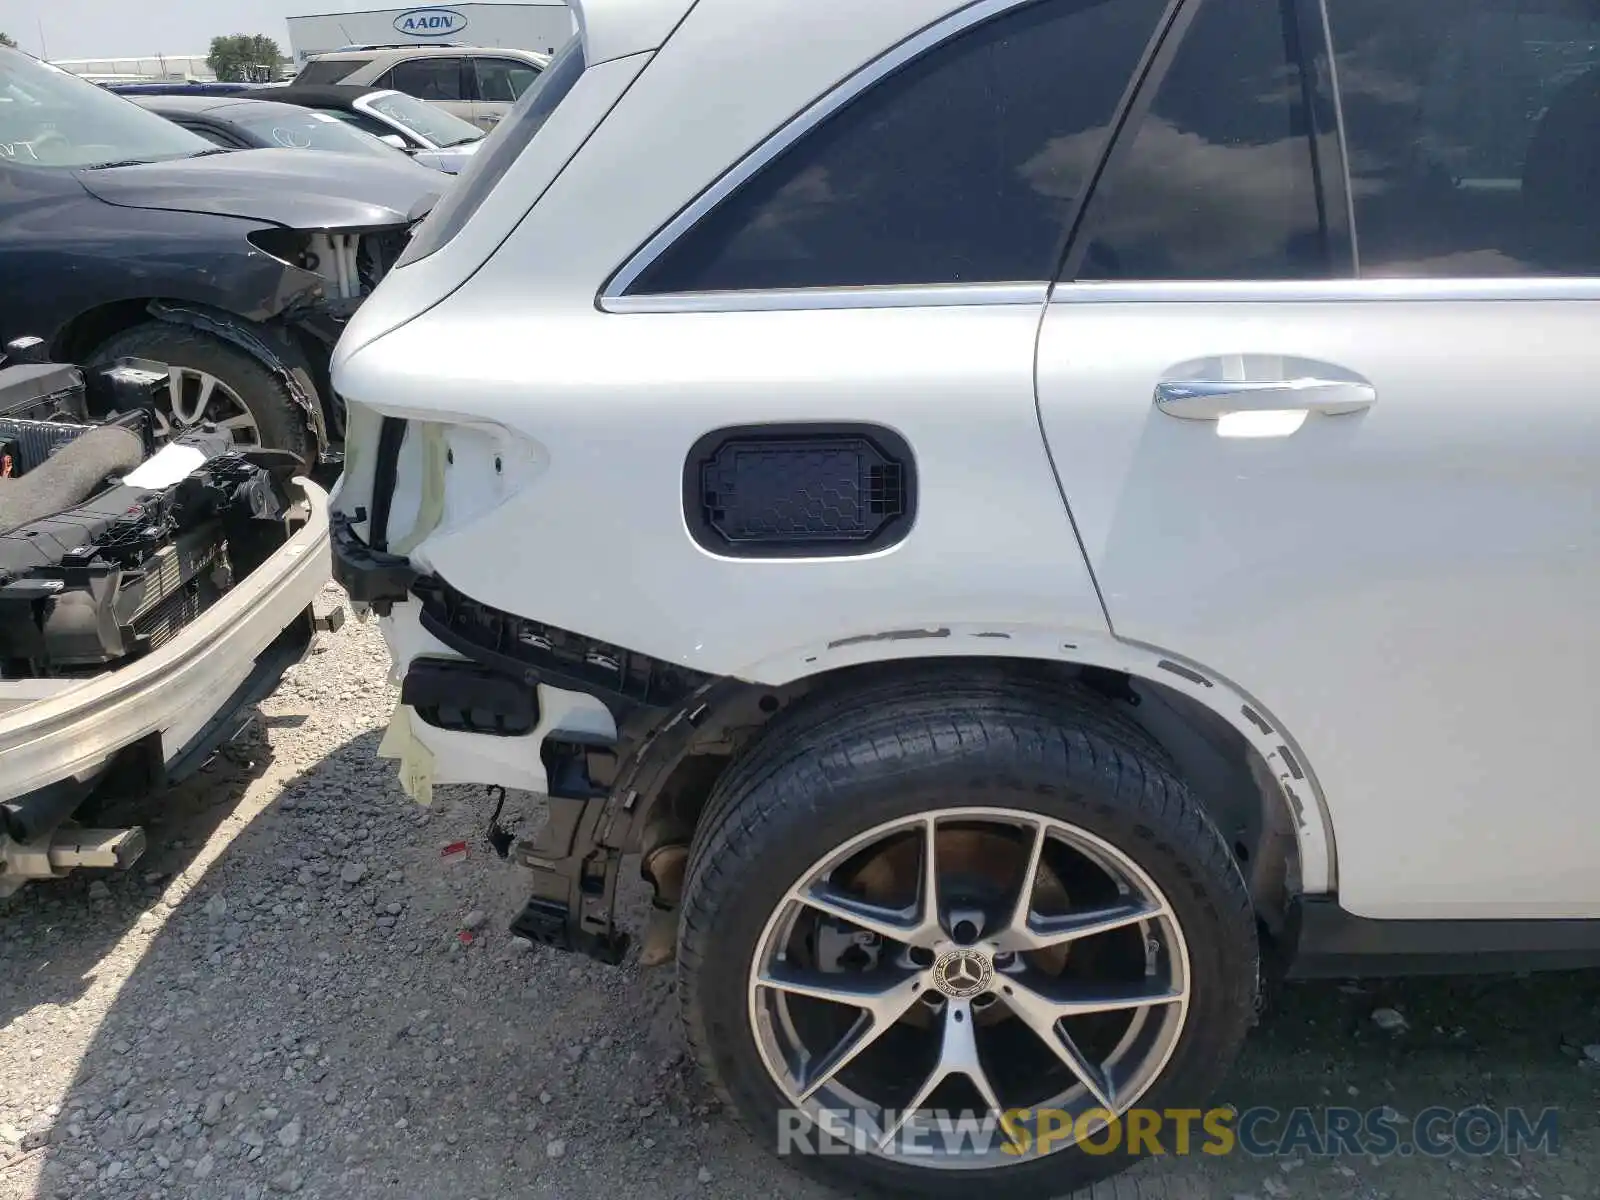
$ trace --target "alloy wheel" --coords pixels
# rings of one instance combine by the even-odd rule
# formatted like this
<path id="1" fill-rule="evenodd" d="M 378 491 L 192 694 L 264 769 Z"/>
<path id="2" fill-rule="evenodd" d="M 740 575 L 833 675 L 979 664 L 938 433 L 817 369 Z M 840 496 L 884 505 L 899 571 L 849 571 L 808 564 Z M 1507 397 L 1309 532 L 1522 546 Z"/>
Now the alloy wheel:
<path id="1" fill-rule="evenodd" d="M 903 817 L 862 833 L 814 864 L 778 903 L 759 940 L 749 976 L 749 1021 L 762 1061 L 789 1104 L 834 1130 L 841 1115 L 866 1150 L 933 1168 L 968 1169 L 1015 1163 L 1004 1138 L 941 1140 L 928 1132 L 971 1119 L 994 1121 L 1007 1110 L 1053 1110 L 1090 1134 L 1130 1108 L 1156 1082 L 1182 1035 L 1190 999 L 1188 951 L 1171 907 L 1149 876 L 1123 851 L 1079 827 L 1037 814 L 1000 808 L 958 808 Z"/>
<path id="2" fill-rule="evenodd" d="M 259 425 L 236 391 L 221 379 L 198 369 L 172 365 L 168 369 L 171 408 L 167 411 L 157 408 L 153 416 L 157 442 L 164 443 L 183 431 L 207 423 L 230 433 L 235 444 L 244 447 L 260 447 L 262 443 Z"/>

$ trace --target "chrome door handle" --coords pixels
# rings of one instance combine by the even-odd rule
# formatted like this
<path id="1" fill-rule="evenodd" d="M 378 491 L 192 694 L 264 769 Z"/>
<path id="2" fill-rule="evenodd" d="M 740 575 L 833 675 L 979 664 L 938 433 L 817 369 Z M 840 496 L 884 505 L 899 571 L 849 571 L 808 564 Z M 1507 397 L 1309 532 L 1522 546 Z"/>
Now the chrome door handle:
<path id="1" fill-rule="evenodd" d="M 1368 383 L 1314 378 L 1300 378 L 1280 381 L 1240 381 L 1210 380 L 1162 381 L 1156 387 L 1155 402 L 1162 412 L 1178 418 L 1197 420 L 1217 420 L 1230 413 L 1282 410 L 1315 412 L 1326 415 L 1342 415 L 1363 411 L 1377 402 L 1376 389 Z"/>

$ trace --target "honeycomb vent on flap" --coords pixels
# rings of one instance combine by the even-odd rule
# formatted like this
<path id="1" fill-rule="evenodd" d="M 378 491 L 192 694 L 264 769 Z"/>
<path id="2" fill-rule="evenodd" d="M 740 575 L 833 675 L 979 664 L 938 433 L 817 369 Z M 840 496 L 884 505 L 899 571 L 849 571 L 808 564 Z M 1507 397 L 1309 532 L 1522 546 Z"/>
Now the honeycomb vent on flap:
<path id="1" fill-rule="evenodd" d="M 698 543 L 715 554 L 742 557 L 821 557 L 869 553 L 899 542 L 911 528 L 915 507 L 915 465 L 905 440 L 888 430 L 874 425 L 802 424 L 734 427 L 716 431 L 701 439 L 691 451 L 685 466 L 685 504 L 688 527 Z"/>

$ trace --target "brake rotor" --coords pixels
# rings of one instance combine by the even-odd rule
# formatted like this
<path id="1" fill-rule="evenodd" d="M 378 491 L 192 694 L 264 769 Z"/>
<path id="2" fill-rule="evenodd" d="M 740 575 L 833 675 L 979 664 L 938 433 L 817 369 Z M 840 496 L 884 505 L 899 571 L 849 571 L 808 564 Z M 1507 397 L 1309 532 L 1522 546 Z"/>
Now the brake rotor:
<path id="1" fill-rule="evenodd" d="M 1009 837 L 993 828 L 941 830 L 937 836 L 937 860 L 941 896 L 954 899 L 954 907 L 969 906 L 981 909 L 994 921 L 1000 920 L 1014 900 L 1015 889 L 1026 868 L 1030 847 L 1029 840 Z M 917 839 L 903 839 L 874 854 L 843 880 L 849 891 L 869 901 L 891 907 L 904 903 L 907 896 L 916 894 L 920 877 L 923 849 Z M 1067 911 L 1069 898 L 1063 882 L 1046 861 L 1040 860 L 1031 907 L 1056 912 Z M 1066 944 L 1025 955 L 1031 967 L 1057 976 L 1065 969 L 1069 948 Z M 1011 1015 L 1004 1005 L 993 1004 L 974 1012 L 978 1024 L 992 1024 Z M 932 1012 L 919 1004 L 904 1020 L 918 1026 L 931 1025 Z"/>

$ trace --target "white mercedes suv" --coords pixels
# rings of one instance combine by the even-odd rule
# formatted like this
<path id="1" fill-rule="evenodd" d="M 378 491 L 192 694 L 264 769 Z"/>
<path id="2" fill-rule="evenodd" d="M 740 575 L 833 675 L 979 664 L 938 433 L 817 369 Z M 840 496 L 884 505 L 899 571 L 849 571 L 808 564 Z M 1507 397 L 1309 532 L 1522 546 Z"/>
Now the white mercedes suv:
<path id="1" fill-rule="evenodd" d="M 582 30 L 505 121 L 348 327 L 334 373 L 351 418 L 333 523 L 338 577 L 381 618 L 403 692 L 383 747 L 416 799 L 452 783 L 547 794 L 549 822 L 508 849 L 532 873 L 532 897 L 511 927 L 537 941 L 615 961 L 626 951 L 613 909 L 620 864 L 635 854 L 655 894 L 639 957 L 677 963 L 686 1034 L 712 1082 L 769 1146 L 801 1122 L 845 1151 L 796 1157 L 832 1178 L 933 1197 L 1053 1195 L 1127 1163 L 1099 1133 L 1134 1113 L 1196 1106 L 1223 1078 L 1271 976 L 1595 963 L 1600 946 L 1600 838 L 1586 766 L 1600 719 L 1600 57 L 1596 0 L 576 0 Z"/>

